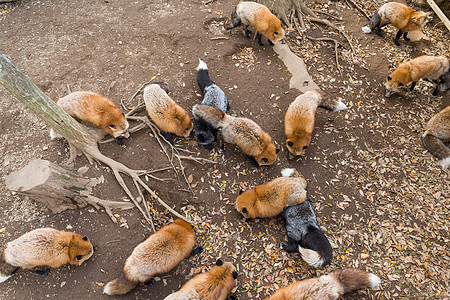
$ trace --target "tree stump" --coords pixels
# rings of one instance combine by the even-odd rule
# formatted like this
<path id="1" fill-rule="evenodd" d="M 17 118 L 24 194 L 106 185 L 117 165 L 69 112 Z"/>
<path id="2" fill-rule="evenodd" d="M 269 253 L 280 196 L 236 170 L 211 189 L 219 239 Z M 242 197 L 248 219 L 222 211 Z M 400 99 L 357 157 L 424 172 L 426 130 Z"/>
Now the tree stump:
<path id="1" fill-rule="evenodd" d="M 92 187 L 97 184 L 96 180 L 84 178 L 74 170 L 66 166 L 61 166 L 50 162 L 46 160 L 35 159 L 22 169 L 9 174 L 5 181 L 6 187 L 10 190 L 39 202 L 52 211 L 52 213 L 58 213 L 68 209 L 82 208 L 89 204 L 93 205 L 98 210 L 101 205 L 115 222 L 111 209 L 129 209 L 135 206 L 131 203 L 127 203 L 103 200 L 95 197 L 91 195 Z"/>

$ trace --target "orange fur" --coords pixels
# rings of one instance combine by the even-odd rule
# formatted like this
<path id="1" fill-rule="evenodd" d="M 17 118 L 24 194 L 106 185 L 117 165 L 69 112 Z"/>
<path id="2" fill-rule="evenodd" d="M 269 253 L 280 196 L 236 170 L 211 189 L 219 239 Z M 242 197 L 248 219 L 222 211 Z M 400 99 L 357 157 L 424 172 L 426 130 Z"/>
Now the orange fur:
<path id="1" fill-rule="evenodd" d="M 306 190 L 307 183 L 303 176 L 299 174 L 298 177 L 280 177 L 262 185 L 257 186 L 254 188 L 243 192 L 237 197 L 235 207 L 245 218 L 264 218 L 273 217 L 281 213 L 286 206 L 303 203 L 306 198 Z"/>
<path id="2" fill-rule="evenodd" d="M 60 107 L 70 115 L 80 120 L 89 122 L 104 129 L 108 133 L 115 137 L 123 137 L 128 138 L 130 134 L 128 133 L 129 124 L 121 110 L 110 100 L 97 93 L 86 91 L 79 92 L 74 92 L 58 100 L 57 103 Z"/>
<path id="3" fill-rule="evenodd" d="M 385 4 L 380 8 L 378 12 L 381 15 L 380 26 L 387 24 L 391 24 L 404 33 L 410 31 L 416 30 L 422 28 L 431 14 L 432 13 L 426 13 L 422 11 L 416 11 L 406 5 L 400 3 L 394 2 L 390 2 Z"/>
<path id="4" fill-rule="evenodd" d="M 6 248 L 3 253 L 3 257 L 5 262 L 11 265 L 25 269 L 31 269 L 35 267 L 44 266 L 55 268 L 66 264 L 79 265 L 83 262 L 91 257 L 93 253 L 93 247 L 88 239 L 84 240 L 81 235 L 71 232 L 62 231 L 51 228 L 41 228 L 30 231 L 13 241 L 8 243 Z"/>
<path id="5" fill-rule="evenodd" d="M 236 7 L 236 13 L 240 18 L 243 25 L 246 26 L 249 24 L 253 26 L 257 32 L 266 36 L 266 38 L 273 42 L 275 42 L 283 38 L 284 38 L 284 30 L 282 29 L 281 22 L 266 6 L 255 2 L 240 2 Z"/>
<path id="6" fill-rule="evenodd" d="M 110 295 L 118 295 L 127 293 L 132 289 L 140 282 L 146 282 L 158 274 L 166 273 L 177 266 L 181 261 L 189 256 L 194 247 L 195 241 L 195 233 L 192 225 L 181 219 L 176 219 L 171 224 L 164 227 L 153 234 L 143 242 L 136 246 L 132 253 L 127 259 L 121 276 L 105 285 L 104 293 Z"/>
<path id="7" fill-rule="evenodd" d="M 290 105 L 285 115 L 285 134 L 287 138 L 286 145 L 290 153 L 288 158 L 291 159 L 299 155 L 304 155 L 311 142 L 311 136 L 314 129 L 315 115 L 317 107 L 322 107 L 329 110 L 335 111 L 347 109 L 346 105 L 341 101 L 337 99 L 325 92 L 320 90 L 311 90 L 297 97 Z"/>
<path id="8" fill-rule="evenodd" d="M 150 117 L 161 130 L 168 133 L 173 133 L 181 137 L 188 137 L 193 129 L 193 123 L 191 118 L 182 107 L 175 103 L 159 85 L 155 84 L 151 84 L 144 89 L 144 96 L 143 94 L 147 112 Z"/>
<path id="9" fill-rule="evenodd" d="M 247 118 L 234 117 L 226 114 L 216 108 L 206 105 L 194 105 L 193 112 L 196 117 L 200 117 L 216 129 L 221 128 L 224 141 L 228 143 L 235 144 L 241 148 L 244 153 L 254 158 L 259 165 L 269 165 L 273 164 L 277 157 L 277 150 L 270 137 L 257 123 Z"/>
<path id="10" fill-rule="evenodd" d="M 428 122 L 426 126 L 426 130 L 422 136 L 422 142 L 425 148 L 434 156 L 438 159 L 443 168 L 448 168 L 450 165 L 450 148 L 447 146 L 450 141 L 450 106 L 448 106 L 442 110 L 431 118 Z"/>
<path id="11" fill-rule="evenodd" d="M 299 300 L 303 299 L 326 300 L 335 300 L 344 294 L 358 289 L 373 288 L 379 285 L 380 280 L 376 275 L 356 269 L 343 269 L 320 277 L 303 280 L 277 290 L 272 296 L 265 300 Z"/>
<path id="12" fill-rule="evenodd" d="M 183 299 L 198 300 L 225 300 L 234 288 L 236 282 L 235 278 L 237 275 L 235 267 L 229 262 L 225 262 L 221 265 L 216 265 L 206 272 L 198 275 L 191 279 L 186 283 L 185 283 L 180 290 L 167 296 L 164 300 L 179 300 Z"/>
<path id="13" fill-rule="evenodd" d="M 401 92 L 401 90 L 406 90 L 406 85 L 412 82 L 414 83 L 423 78 L 440 82 L 440 77 L 445 73 L 449 71 L 449 60 L 443 56 L 432 56 L 424 55 L 411 60 L 400 63 L 396 69 L 388 76 L 388 81 L 385 85 L 386 91 L 386 97 L 388 97 L 395 93 Z"/>

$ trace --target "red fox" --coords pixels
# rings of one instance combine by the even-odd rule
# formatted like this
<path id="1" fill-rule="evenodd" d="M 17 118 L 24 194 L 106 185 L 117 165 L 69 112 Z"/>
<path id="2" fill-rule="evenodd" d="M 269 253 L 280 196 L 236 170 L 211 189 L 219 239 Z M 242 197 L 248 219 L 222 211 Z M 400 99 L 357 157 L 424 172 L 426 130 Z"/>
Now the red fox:
<path id="1" fill-rule="evenodd" d="M 264 34 L 268 40 L 269 44 L 273 45 L 273 43 L 284 38 L 284 30 L 282 29 L 281 22 L 265 5 L 254 2 L 240 2 L 235 8 L 231 16 L 231 24 L 226 25 L 225 28 L 229 30 L 243 24 L 246 38 L 250 38 L 251 31 L 248 29 L 249 25 L 253 26 L 257 32 L 257 38 L 259 46 L 263 46 L 261 39 L 261 34 Z"/>
<path id="2" fill-rule="evenodd" d="M 180 290 L 167 296 L 164 300 L 183 300 L 187 299 L 196 300 L 221 300 L 232 299 L 227 297 L 233 289 L 238 275 L 234 266 L 229 262 L 223 262 L 219 259 L 216 263 L 216 265 L 206 272 L 198 275 L 191 279 L 185 284 L 184 284 Z"/>
<path id="3" fill-rule="evenodd" d="M 287 169 L 282 170 L 282 176 L 262 185 L 257 186 L 254 188 L 243 192 L 237 197 L 235 205 L 236 210 L 243 215 L 246 219 L 263 218 L 267 218 L 276 216 L 281 213 L 286 206 L 303 203 L 306 199 L 306 191 L 307 183 L 304 177 L 294 169 Z"/>
<path id="4" fill-rule="evenodd" d="M 173 144 L 171 133 L 173 133 L 181 137 L 188 137 L 193 129 L 193 123 L 191 118 L 182 107 L 175 103 L 175 101 L 169 97 L 164 89 L 157 84 L 152 84 L 146 87 L 145 87 L 143 96 L 145 103 L 147 112 L 150 117 L 160 129 L 167 140 Z"/>
<path id="5" fill-rule="evenodd" d="M 70 115 L 80 120 L 89 122 L 104 129 L 105 131 L 113 136 L 118 144 L 122 144 L 121 138 L 128 138 L 130 135 L 128 130 L 129 124 L 121 110 L 110 100 L 97 93 L 86 91 L 81 91 L 77 92 L 74 92 L 58 100 L 57 105 L 59 106 Z M 58 134 L 51 128 L 50 134 L 51 138 L 61 138 L 62 136 Z"/>
<path id="6" fill-rule="evenodd" d="M 422 11 L 417 11 L 403 4 L 395 2 L 390 2 L 385 4 L 374 14 L 369 23 L 369 25 L 363 27 L 362 30 L 364 33 L 368 33 L 372 32 L 374 28 L 377 28 L 377 34 L 382 37 L 381 28 L 382 27 L 390 23 L 398 29 L 394 42 L 399 47 L 399 40 L 402 35 L 406 42 L 410 40 L 407 36 L 407 33 L 421 28 L 427 23 L 432 20 L 431 12 L 427 13 Z"/>
<path id="7" fill-rule="evenodd" d="M 193 108 L 193 113 L 195 118 L 201 118 L 207 123 L 216 129 L 220 128 L 222 131 L 223 140 L 228 143 L 235 144 L 241 148 L 249 157 L 254 164 L 259 166 L 264 165 L 269 165 L 273 164 L 277 157 L 278 150 L 272 142 L 270 137 L 260 126 L 250 119 L 244 118 L 234 117 L 226 114 L 217 108 L 206 105 L 195 105 Z"/>
<path id="8" fill-rule="evenodd" d="M 413 90 L 416 84 L 416 82 L 422 78 L 425 80 L 435 83 L 436 87 L 432 94 L 436 97 L 439 92 L 439 90 L 444 91 L 449 87 L 449 74 L 450 70 L 449 59 L 443 56 L 433 56 L 423 55 L 409 61 L 400 63 L 396 69 L 387 77 L 388 81 L 385 85 L 386 91 L 385 96 L 389 98 L 392 94 L 400 92 L 401 89 L 406 89 L 406 85 L 412 82 L 409 91 Z"/>
<path id="9" fill-rule="evenodd" d="M 377 287 L 381 282 L 379 277 L 374 274 L 357 269 L 342 269 L 317 278 L 313 278 L 300 281 L 294 283 L 278 290 L 270 297 L 265 300 L 299 300 L 303 299 L 328 300 L 337 300 L 338 298 L 346 293 L 360 289 L 371 288 Z"/>
<path id="10" fill-rule="evenodd" d="M 430 119 L 426 126 L 425 132 L 422 136 L 422 142 L 425 148 L 434 156 L 439 160 L 439 162 L 444 169 L 448 168 L 450 164 L 450 149 L 446 146 L 450 141 L 450 106 L 448 106 L 442 110 Z"/>
<path id="11" fill-rule="evenodd" d="M 314 127 L 315 117 L 315 113 L 318 106 L 322 107 L 329 110 L 336 111 L 347 109 L 347 107 L 341 100 L 337 100 L 327 93 L 320 90 L 312 90 L 314 91 L 309 91 L 297 97 L 290 105 L 285 115 L 285 134 L 287 138 L 286 145 L 290 153 L 288 158 L 292 160 L 295 156 L 304 155 L 306 150 L 309 146 L 311 141 L 311 137 Z"/>
<path id="12" fill-rule="evenodd" d="M 118 278 L 106 284 L 103 292 L 108 295 L 121 295 L 127 293 L 136 287 L 139 282 L 146 282 L 151 279 L 156 275 L 168 272 L 177 266 L 179 263 L 190 255 L 195 245 L 195 233 L 191 224 L 181 219 L 176 219 L 171 224 L 164 227 L 153 234 L 143 242 L 136 246 L 131 255 L 127 258 L 123 270 Z"/>
<path id="13" fill-rule="evenodd" d="M 8 243 L 3 253 L 3 257 L 0 263 L 0 283 L 3 282 L 13 275 L 19 268 L 28 269 L 37 268 L 31 272 L 34 272 L 41 275 L 47 275 L 50 268 L 56 268 L 66 264 L 76 265 L 78 266 L 91 257 L 95 249 L 87 238 L 73 232 L 66 232 L 51 228 L 39 228 L 31 231 Z"/>

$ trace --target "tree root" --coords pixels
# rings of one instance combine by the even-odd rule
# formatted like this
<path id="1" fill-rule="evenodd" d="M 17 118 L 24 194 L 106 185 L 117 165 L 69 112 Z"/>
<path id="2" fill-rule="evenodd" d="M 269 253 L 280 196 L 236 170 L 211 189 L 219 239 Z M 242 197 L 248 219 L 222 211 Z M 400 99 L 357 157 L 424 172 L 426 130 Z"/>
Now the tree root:
<path id="1" fill-rule="evenodd" d="M 354 0 L 346 0 L 349 2 L 359 11 L 369 20 L 371 19 L 371 18 Z"/>
<path id="2" fill-rule="evenodd" d="M 314 22 L 329 26 L 330 27 L 334 29 L 343 35 L 346 39 L 352 51 L 352 57 L 354 57 L 355 50 L 354 49 L 353 45 L 350 40 L 346 33 L 333 24 L 329 21 L 325 19 L 321 19 L 312 17 L 307 17 L 308 20 Z"/>
<path id="3" fill-rule="evenodd" d="M 339 72 L 342 77 L 343 75 L 340 64 L 339 65 L 338 54 L 338 45 L 341 45 L 343 48 L 343 45 L 336 40 L 332 38 L 324 37 L 319 38 L 315 38 L 308 36 L 306 36 L 308 39 L 318 41 L 330 41 L 334 42 L 335 54 L 335 58 L 337 67 Z"/>

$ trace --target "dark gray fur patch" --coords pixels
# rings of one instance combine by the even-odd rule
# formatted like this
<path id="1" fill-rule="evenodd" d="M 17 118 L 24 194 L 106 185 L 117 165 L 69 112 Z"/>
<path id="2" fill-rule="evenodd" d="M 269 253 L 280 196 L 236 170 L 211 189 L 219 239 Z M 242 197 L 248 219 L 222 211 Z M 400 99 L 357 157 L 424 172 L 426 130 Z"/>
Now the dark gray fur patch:
<path id="1" fill-rule="evenodd" d="M 221 88 L 220 88 L 215 84 L 213 84 L 206 87 L 205 88 L 204 93 L 204 97 L 201 103 L 202 104 L 211 106 L 217 108 L 223 112 L 226 113 L 228 108 L 228 101 L 227 97 Z"/>
<path id="2" fill-rule="evenodd" d="M 310 226 L 314 227 L 318 227 L 316 216 L 312 208 L 311 203 L 308 198 L 304 203 L 292 206 L 289 206 L 285 208 L 282 214 L 286 221 L 286 225 L 287 235 L 296 240 L 300 241 L 307 232 L 307 227 Z"/>

